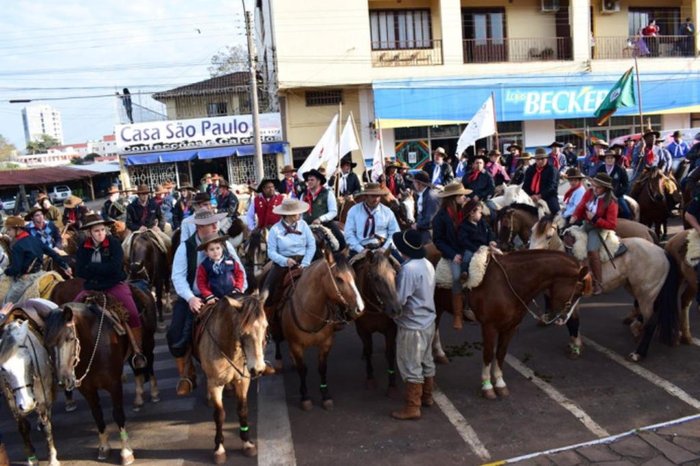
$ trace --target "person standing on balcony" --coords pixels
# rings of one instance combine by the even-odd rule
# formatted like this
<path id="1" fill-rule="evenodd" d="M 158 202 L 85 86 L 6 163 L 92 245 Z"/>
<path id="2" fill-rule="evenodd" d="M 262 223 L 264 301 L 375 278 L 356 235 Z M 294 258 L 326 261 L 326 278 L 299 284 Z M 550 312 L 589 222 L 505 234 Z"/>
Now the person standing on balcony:
<path id="1" fill-rule="evenodd" d="M 642 34 L 645 38 L 647 42 L 648 48 L 651 56 L 655 57 L 659 57 L 659 38 L 660 28 L 656 23 L 656 19 L 651 19 L 649 23 L 646 27 L 642 29 Z"/>
<path id="2" fill-rule="evenodd" d="M 681 44 L 682 51 L 684 56 L 694 56 L 694 46 L 693 42 L 695 34 L 695 27 L 692 22 L 690 17 L 687 17 L 685 21 L 681 27 L 681 35 L 684 36 L 681 40 Z"/>

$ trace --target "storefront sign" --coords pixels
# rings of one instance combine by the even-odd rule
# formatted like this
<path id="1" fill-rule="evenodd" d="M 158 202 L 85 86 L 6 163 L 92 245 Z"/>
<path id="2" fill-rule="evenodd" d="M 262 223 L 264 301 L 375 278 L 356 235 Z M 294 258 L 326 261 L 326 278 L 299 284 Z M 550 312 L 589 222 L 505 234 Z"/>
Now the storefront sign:
<path id="1" fill-rule="evenodd" d="M 122 153 L 132 153 L 221 146 L 233 146 L 254 144 L 252 115 L 232 115 L 228 116 L 181 120 L 157 121 L 126 125 L 116 125 L 115 130 L 117 148 Z M 263 143 L 282 141 L 282 133 L 281 118 L 279 113 L 265 113 L 259 115 L 261 139 Z"/>
<path id="2" fill-rule="evenodd" d="M 603 101 L 609 91 L 608 88 L 589 86 L 583 86 L 579 88 L 569 88 L 558 90 L 546 89 L 505 89 L 502 93 L 506 105 L 513 106 L 516 113 L 521 113 L 524 119 L 539 119 L 547 117 L 556 119 L 584 115 L 591 116 Z"/>

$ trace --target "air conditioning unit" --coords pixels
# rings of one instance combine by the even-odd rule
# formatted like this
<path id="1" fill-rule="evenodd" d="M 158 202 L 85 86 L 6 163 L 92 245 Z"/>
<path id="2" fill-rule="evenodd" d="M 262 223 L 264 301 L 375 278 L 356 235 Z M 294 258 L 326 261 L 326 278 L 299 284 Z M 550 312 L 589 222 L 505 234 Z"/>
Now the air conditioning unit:
<path id="1" fill-rule="evenodd" d="M 555 12 L 559 11 L 560 7 L 560 3 L 559 0 L 541 0 L 541 12 Z"/>
<path id="2" fill-rule="evenodd" d="M 601 7 L 601 14 L 610 14 L 615 13 L 620 11 L 620 0 L 602 0 Z"/>

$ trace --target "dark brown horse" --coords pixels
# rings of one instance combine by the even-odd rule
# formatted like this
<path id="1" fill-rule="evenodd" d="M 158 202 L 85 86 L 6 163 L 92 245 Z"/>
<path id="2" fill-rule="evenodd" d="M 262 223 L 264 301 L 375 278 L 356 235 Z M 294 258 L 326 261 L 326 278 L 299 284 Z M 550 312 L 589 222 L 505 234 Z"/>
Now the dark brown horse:
<path id="1" fill-rule="evenodd" d="M 128 262 L 128 276 L 130 280 L 144 280 L 149 286 L 154 288 L 156 296 L 156 304 L 158 312 L 158 319 L 159 325 L 164 325 L 163 308 L 164 304 L 163 295 L 169 290 L 171 266 L 171 261 L 167 260 L 171 252 L 163 252 L 156 244 L 151 232 L 146 232 L 134 236 L 131 246 Z"/>
<path id="2" fill-rule="evenodd" d="M 690 329 L 689 312 L 697 293 L 697 276 L 694 268 L 689 265 L 686 261 L 688 235 L 690 234 L 691 230 L 685 230 L 676 234 L 669 240 L 665 246 L 665 251 L 673 257 L 685 285 L 682 289 L 680 307 L 680 329 L 681 333 L 680 342 L 684 344 L 691 344 L 693 339 Z"/>
<path id="3" fill-rule="evenodd" d="M 667 234 L 667 222 L 669 215 L 669 210 L 666 198 L 667 194 L 661 171 L 655 169 L 646 179 L 636 184 L 633 188 L 631 195 L 639 204 L 640 210 L 640 223 L 653 228 L 658 238 L 665 239 Z"/>
<path id="4" fill-rule="evenodd" d="M 223 435 L 223 425 L 226 416 L 222 396 L 224 386 L 233 383 L 237 400 L 237 408 L 240 426 L 239 431 L 243 446 L 243 451 L 246 456 L 256 456 L 257 448 L 250 440 L 248 421 L 248 394 L 251 378 L 265 372 L 264 350 L 267 327 L 267 320 L 262 305 L 261 297 L 256 294 L 241 297 L 237 299 L 227 297 L 218 301 L 210 312 L 203 317 L 202 326 L 202 336 L 198 343 L 196 351 L 203 370 L 206 374 L 208 391 L 214 407 L 214 419 L 216 426 L 214 460 L 216 464 L 223 464 L 226 460 Z"/>
<path id="5" fill-rule="evenodd" d="M 389 257 L 389 252 L 369 251 L 365 257 L 352 263 L 357 280 L 358 288 L 366 306 L 365 311 L 355 322 L 355 328 L 363 344 L 363 358 L 366 364 L 367 388 L 376 386 L 372 361 L 373 346 L 372 337 L 373 333 L 378 332 L 385 336 L 385 356 L 387 361 L 388 383 L 389 391 L 394 391 L 396 387 L 396 338 L 397 328 L 395 322 L 387 315 L 397 315 L 401 309 L 396 292 L 395 279 L 397 272 Z"/>
<path id="6" fill-rule="evenodd" d="M 354 272 L 343 255 L 330 256 L 325 259 L 319 259 L 306 268 L 294 286 L 290 297 L 285 301 L 281 316 L 281 324 L 284 337 L 288 343 L 292 357 L 300 378 L 301 409 L 310 410 L 312 406 L 306 383 L 307 367 L 303 359 L 305 348 L 318 347 L 318 368 L 321 379 L 321 392 L 324 408 L 333 409 L 333 402 L 327 384 L 327 358 L 332 345 L 336 325 L 346 323 L 359 317 L 364 310 L 364 303 L 356 285 Z"/>
<path id="7" fill-rule="evenodd" d="M 495 220 L 496 229 L 496 233 L 500 247 L 504 250 L 512 250 L 514 246 L 514 240 L 518 237 L 524 246 L 529 242 L 532 228 L 538 220 L 538 212 L 537 208 L 526 204 L 514 204 L 499 210 Z"/>

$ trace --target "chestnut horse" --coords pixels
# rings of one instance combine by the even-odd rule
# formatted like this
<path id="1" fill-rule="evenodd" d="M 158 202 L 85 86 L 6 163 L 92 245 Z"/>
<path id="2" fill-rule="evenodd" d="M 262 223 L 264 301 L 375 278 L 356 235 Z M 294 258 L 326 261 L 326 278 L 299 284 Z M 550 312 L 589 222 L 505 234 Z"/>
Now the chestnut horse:
<path id="1" fill-rule="evenodd" d="M 243 451 L 246 456 L 254 456 L 258 453 L 256 447 L 250 440 L 248 421 L 248 394 L 251 378 L 265 371 L 264 348 L 266 339 L 267 321 L 260 296 L 256 294 L 236 298 L 226 297 L 218 301 L 208 313 L 203 317 L 201 338 L 198 342 L 196 352 L 207 379 L 208 391 L 214 407 L 214 419 L 216 427 L 214 459 L 216 464 L 223 464 L 226 460 L 223 436 L 223 424 L 226 416 L 222 396 L 224 386 L 233 383 L 238 403 L 237 407 L 240 426 L 239 431 L 243 446 Z"/>
<path id="2" fill-rule="evenodd" d="M 332 345 L 336 325 L 346 323 L 357 318 L 363 313 L 365 305 L 356 285 L 354 273 L 346 258 L 340 254 L 334 256 L 330 254 L 325 258 L 314 261 L 302 274 L 298 281 L 292 285 L 291 296 L 285 300 L 281 314 L 281 326 L 284 337 L 288 343 L 292 358 L 300 378 L 301 408 L 309 411 L 312 407 L 306 383 L 307 367 L 304 361 L 304 350 L 309 347 L 318 347 L 318 369 L 321 379 L 321 392 L 324 408 L 329 410 L 333 408 L 333 401 L 327 385 L 327 358 Z"/>
<path id="3" fill-rule="evenodd" d="M 691 230 L 685 230 L 676 234 L 669 240 L 665 246 L 666 252 L 672 256 L 680 271 L 685 286 L 681 294 L 680 315 L 680 325 L 681 335 L 680 342 L 684 344 L 692 344 L 692 335 L 690 331 L 689 312 L 697 293 L 697 276 L 694 268 L 687 263 L 685 259 L 687 251 L 687 239 Z"/>
<path id="4" fill-rule="evenodd" d="M 163 299 L 163 294 L 169 290 L 170 281 L 171 263 L 168 259 L 171 253 L 164 253 L 155 243 L 155 239 L 151 237 L 154 233 L 150 232 L 134 235 L 131 245 L 130 253 L 128 259 L 128 278 L 131 280 L 145 280 L 147 284 L 155 289 L 159 325 L 164 325 L 163 308 L 164 304 Z"/>
<path id="5" fill-rule="evenodd" d="M 665 239 L 667 234 L 667 222 L 669 215 L 669 210 L 666 198 L 666 189 L 661 189 L 659 185 L 665 183 L 660 183 L 660 179 L 663 175 L 656 169 L 648 178 L 637 185 L 633 189 L 634 193 L 632 196 L 638 201 L 640 208 L 640 222 L 649 227 L 653 226 L 656 234 L 660 239 Z"/>
<path id="6" fill-rule="evenodd" d="M 363 345 L 363 360 L 365 358 L 367 383 L 368 388 L 372 388 L 376 385 L 372 361 L 373 346 L 372 334 L 376 332 L 383 334 L 385 341 L 385 356 L 387 361 L 388 383 L 389 392 L 396 391 L 396 339 L 397 329 L 395 321 L 387 315 L 399 315 L 401 308 L 397 297 L 395 280 L 397 271 L 389 259 L 390 251 L 385 252 L 377 251 L 368 251 L 364 257 L 352 263 L 357 280 L 358 288 L 366 306 L 366 311 L 355 322 L 355 327 Z"/>

